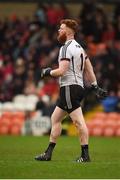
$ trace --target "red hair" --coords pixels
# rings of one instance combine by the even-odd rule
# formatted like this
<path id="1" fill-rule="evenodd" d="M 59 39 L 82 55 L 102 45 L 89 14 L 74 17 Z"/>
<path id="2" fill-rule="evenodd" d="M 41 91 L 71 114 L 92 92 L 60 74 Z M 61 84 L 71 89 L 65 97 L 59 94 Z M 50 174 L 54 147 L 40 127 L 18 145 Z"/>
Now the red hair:
<path id="1" fill-rule="evenodd" d="M 60 25 L 63 24 L 64 24 L 68 27 L 72 29 L 75 33 L 78 31 L 79 25 L 77 21 L 72 19 L 64 19 L 60 21 Z"/>

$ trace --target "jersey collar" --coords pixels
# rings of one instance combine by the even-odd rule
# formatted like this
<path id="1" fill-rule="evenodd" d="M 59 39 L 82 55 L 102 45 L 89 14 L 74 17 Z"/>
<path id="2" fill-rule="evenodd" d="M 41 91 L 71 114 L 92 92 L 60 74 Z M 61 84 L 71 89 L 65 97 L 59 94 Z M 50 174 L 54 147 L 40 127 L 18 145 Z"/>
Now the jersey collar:
<path id="1" fill-rule="evenodd" d="M 66 44 L 70 41 L 74 40 L 75 39 L 70 39 L 66 41 L 65 44 Z"/>

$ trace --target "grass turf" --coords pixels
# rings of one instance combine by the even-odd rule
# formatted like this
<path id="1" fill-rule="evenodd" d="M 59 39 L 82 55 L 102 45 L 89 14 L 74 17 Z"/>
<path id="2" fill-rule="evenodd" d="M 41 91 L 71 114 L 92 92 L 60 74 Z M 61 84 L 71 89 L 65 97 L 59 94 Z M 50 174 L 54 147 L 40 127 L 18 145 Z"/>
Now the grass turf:
<path id="1" fill-rule="evenodd" d="M 120 138 L 100 138 L 90 137 L 90 153 L 92 158 L 92 162 L 83 164 L 77 163 L 73 161 L 79 154 L 80 149 L 79 144 L 77 137 L 71 137 L 63 136 L 59 138 L 57 145 L 54 152 L 52 161 L 48 162 L 39 162 L 34 160 L 34 156 L 44 151 L 47 146 L 49 138 L 48 136 L 43 137 L 39 137 L 27 136 L 23 137 L 19 136 L 18 137 L 8 136 L 0 136 L 0 178 L 2 179 L 6 178 L 13 179 L 21 178 L 22 179 L 63 179 L 86 179 L 90 178 L 95 179 L 120 179 Z"/>

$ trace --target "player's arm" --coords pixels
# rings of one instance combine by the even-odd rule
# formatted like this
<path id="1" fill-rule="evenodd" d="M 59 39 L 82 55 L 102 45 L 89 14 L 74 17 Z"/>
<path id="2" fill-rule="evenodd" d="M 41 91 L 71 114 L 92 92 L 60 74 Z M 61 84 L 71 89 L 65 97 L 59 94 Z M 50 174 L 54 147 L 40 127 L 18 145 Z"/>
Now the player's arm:
<path id="1" fill-rule="evenodd" d="M 52 70 L 50 74 L 52 75 L 50 76 L 56 77 L 63 76 L 68 69 L 70 62 L 68 60 L 64 59 L 63 58 L 61 62 L 60 60 L 59 67 L 57 69 L 53 70 Z"/>
<path id="2" fill-rule="evenodd" d="M 93 70 L 93 67 L 88 57 L 85 61 L 84 72 L 84 74 L 90 83 L 91 84 L 97 85 L 97 82 L 95 74 Z"/>
<path id="3" fill-rule="evenodd" d="M 63 76 L 68 69 L 70 62 L 67 60 L 65 59 L 61 59 L 63 60 L 59 62 L 59 67 L 58 68 L 53 70 L 50 68 L 43 69 L 41 73 L 41 77 L 47 76 L 58 77 Z"/>
<path id="4" fill-rule="evenodd" d="M 85 61 L 84 72 L 86 77 L 90 83 L 91 84 L 91 88 L 94 92 L 98 99 L 104 99 L 107 95 L 107 91 L 106 91 L 98 86 L 95 74 L 93 68 L 93 67 L 88 57 Z"/>
<path id="5" fill-rule="evenodd" d="M 58 68 L 53 70 L 50 68 L 43 69 L 41 73 L 41 77 L 47 76 L 58 77 L 63 76 L 68 69 L 70 64 L 71 56 L 71 51 L 72 53 L 71 47 L 65 48 L 63 45 L 60 49 L 59 56 L 60 57 L 59 66 Z"/>

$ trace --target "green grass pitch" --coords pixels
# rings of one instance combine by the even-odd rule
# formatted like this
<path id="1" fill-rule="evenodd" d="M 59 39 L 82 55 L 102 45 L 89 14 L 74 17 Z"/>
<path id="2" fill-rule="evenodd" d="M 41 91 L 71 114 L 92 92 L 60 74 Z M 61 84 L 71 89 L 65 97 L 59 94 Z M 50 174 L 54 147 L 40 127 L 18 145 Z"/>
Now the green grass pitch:
<path id="1" fill-rule="evenodd" d="M 25 136 L 0 136 L 0 178 L 3 179 L 18 179 L 16 178 L 23 179 L 64 179 L 90 179 L 88 178 L 95 179 L 120 179 L 120 138 L 107 138 L 103 137 L 99 138 L 91 137 L 90 140 L 90 151 L 92 162 L 90 163 L 86 163 L 82 164 L 74 162 L 74 160 L 80 153 L 80 148 L 78 138 L 76 137 L 61 136 L 58 141 L 57 145 L 54 152 L 52 161 L 46 162 L 40 162 L 34 160 L 35 155 L 41 153 L 47 146 L 49 140 L 48 136 L 41 137 Z"/>

